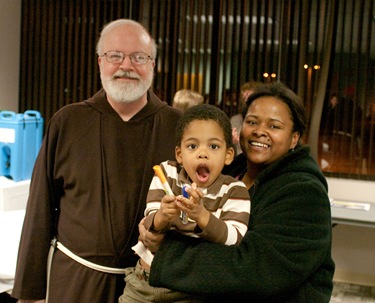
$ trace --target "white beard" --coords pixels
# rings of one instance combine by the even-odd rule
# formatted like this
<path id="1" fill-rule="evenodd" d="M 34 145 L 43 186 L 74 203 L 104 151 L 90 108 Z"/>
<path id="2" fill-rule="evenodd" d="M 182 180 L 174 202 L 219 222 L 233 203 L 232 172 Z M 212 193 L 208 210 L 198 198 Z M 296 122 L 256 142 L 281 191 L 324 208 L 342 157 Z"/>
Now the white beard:
<path id="1" fill-rule="evenodd" d="M 130 103 L 135 101 L 142 97 L 147 91 L 151 86 L 153 78 L 153 72 L 145 79 L 141 79 L 138 74 L 131 72 L 121 71 L 117 71 L 114 75 L 109 77 L 105 77 L 101 75 L 101 79 L 102 85 L 108 96 L 116 102 L 121 103 Z M 133 83 L 127 83 L 116 81 L 116 77 L 129 77 L 134 79 L 138 79 L 139 82 Z"/>

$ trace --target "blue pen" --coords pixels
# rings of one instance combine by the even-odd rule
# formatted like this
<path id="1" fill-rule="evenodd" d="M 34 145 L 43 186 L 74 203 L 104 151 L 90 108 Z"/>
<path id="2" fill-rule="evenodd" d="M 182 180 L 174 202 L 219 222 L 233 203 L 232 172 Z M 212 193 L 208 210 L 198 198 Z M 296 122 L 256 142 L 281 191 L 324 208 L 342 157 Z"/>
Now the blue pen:
<path id="1" fill-rule="evenodd" d="M 187 224 L 188 222 L 188 217 L 186 213 L 187 212 L 182 211 L 182 222 L 183 224 Z M 182 193 L 183 197 L 188 198 L 189 198 L 189 196 L 187 192 L 186 191 L 187 186 L 183 186 L 182 189 Z"/>

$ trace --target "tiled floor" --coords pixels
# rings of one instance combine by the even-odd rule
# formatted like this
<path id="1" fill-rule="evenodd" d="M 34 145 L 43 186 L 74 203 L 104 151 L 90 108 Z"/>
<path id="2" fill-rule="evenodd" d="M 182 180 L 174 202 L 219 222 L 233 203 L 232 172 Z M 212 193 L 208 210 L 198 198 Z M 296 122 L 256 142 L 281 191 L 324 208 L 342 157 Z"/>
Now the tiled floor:
<path id="1" fill-rule="evenodd" d="M 375 303 L 375 287 L 371 287 L 352 284 L 340 283 L 335 283 L 332 296 L 330 303 Z"/>
<path id="2" fill-rule="evenodd" d="M 375 303 L 375 287 L 370 287 L 351 284 L 341 283 L 335 283 L 332 296 L 330 303 Z M 0 303 L 13 303 L 17 301 L 17 300 L 11 298 L 6 294 L 0 294 Z"/>

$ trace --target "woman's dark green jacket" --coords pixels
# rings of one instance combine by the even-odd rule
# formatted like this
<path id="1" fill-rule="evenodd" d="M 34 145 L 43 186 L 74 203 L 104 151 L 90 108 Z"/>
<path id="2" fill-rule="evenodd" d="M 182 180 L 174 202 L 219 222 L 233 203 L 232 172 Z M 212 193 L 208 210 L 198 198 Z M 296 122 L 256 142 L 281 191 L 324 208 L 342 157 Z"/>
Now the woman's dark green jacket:
<path id="1" fill-rule="evenodd" d="M 334 268 L 334 263 L 331 256 L 331 243 L 332 239 L 330 203 L 327 193 L 327 182 L 315 161 L 310 155 L 307 145 L 290 152 L 280 160 L 270 165 L 261 172 L 249 192 L 252 206 L 248 232 L 239 246 L 228 246 L 212 243 L 198 239 L 183 237 L 175 233 L 167 234 L 163 243 L 155 256 L 151 270 L 150 285 L 165 287 L 176 290 L 207 295 L 207 302 L 275 302 L 322 303 L 330 301 Z M 241 153 L 224 173 L 236 176 L 246 167 L 246 158 Z"/>

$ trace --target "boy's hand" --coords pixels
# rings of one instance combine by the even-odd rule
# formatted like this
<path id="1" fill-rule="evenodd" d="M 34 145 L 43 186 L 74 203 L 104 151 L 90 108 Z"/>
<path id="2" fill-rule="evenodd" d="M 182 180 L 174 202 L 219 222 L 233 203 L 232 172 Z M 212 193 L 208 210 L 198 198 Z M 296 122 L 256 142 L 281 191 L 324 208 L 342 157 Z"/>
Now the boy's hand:
<path id="1" fill-rule="evenodd" d="M 186 198 L 181 195 L 176 197 L 177 205 L 181 211 L 185 211 L 189 218 L 195 221 L 201 229 L 204 229 L 208 223 L 210 215 L 210 213 L 204 206 L 201 201 L 204 195 L 202 191 L 198 188 L 194 182 L 191 187 L 186 189 L 186 192 L 189 194 L 190 198 Z"/>
<path id="2" fill-rule="evenodd" d="M 154 217 L 153 227 L 155 231 L 159 231 L 166 227 L 169 223 L 173 221 L 178 217 L 180 216 L 180 212 L 181 212 L 176 203 L 176 197 L 172 195 L 165 195 L 162 199 L 160 208 L 156 213 Z"/>
<path id="3" fill-rule="evenodd" d="M 180 209 L 177 207 L 176 202 L 176 197 L 172 195 L 165 195 L 162 199 L 160 208 L 158 211 L 163 221 L 167 222 L 171 222 L 177 217 L 180 215 Z"/>

